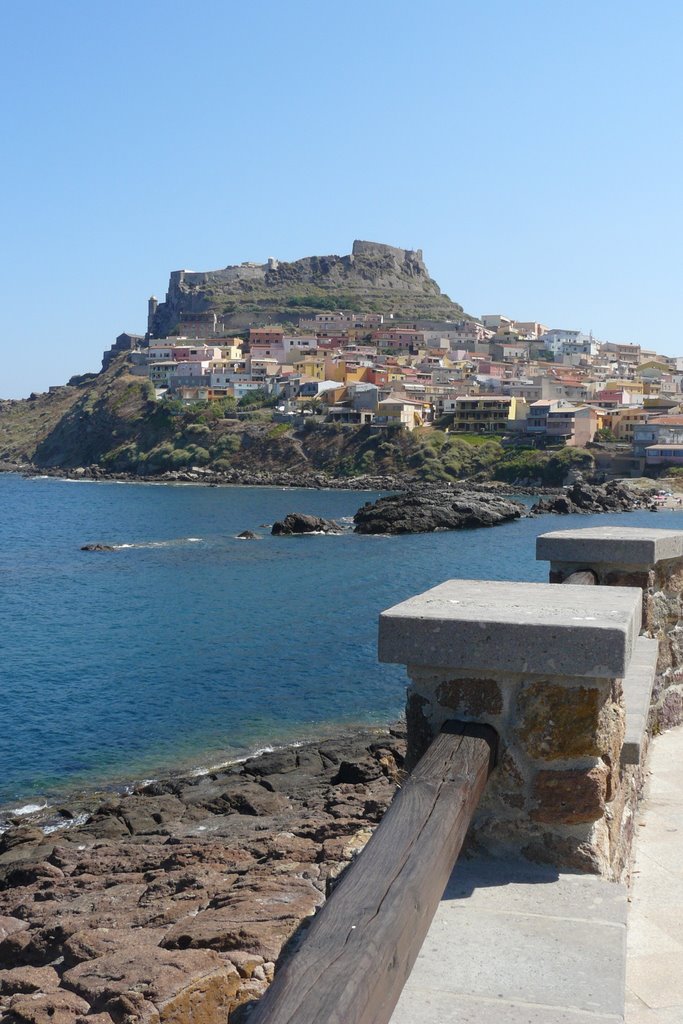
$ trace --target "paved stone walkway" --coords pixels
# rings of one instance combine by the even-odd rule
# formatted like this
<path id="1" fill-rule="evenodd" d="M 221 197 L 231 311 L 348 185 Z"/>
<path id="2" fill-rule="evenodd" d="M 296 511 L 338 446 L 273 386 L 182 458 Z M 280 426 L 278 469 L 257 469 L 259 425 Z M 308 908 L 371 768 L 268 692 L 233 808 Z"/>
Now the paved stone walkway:
<path id="1" fill-rule="evenodd" d="M 628 913 L 626 991 L 626 1024 L 683 1024 L 683 726 L 655 738 L 650 749 L 648 765 L 649 775 L 645 798 L 639 809 L 634 875 Z"/>
<path id="2" fill-rule="evenodd" d="M 625 887 L 591 876 L 559 873 L 543 866 L 483 859 L 460 862 L 456 867 L 393 1016 L 391 1024 L 619 1024 L 623 1022 L 627 900 Z"/>
<path id="3" fill-rule="evenodd" d="M 683 726 L 658 737 L 650 746 L 646 792 L 637 815 L 637 839 L 632 888 L 627 900 L 626 888 L 591 876 L 559 874 L 541 866 L 490 860 L 461 861 L 454 871 L 417 961 L 393 1015 L 392 1024 L 602 1024 L 683 1024 L 683 730 Z"/>

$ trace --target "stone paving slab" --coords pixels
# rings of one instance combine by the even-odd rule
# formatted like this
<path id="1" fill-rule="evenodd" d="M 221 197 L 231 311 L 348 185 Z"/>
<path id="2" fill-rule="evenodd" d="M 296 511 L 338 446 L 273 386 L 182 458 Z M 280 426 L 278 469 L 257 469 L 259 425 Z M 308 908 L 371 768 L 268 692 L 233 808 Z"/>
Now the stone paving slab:
<path id="1" fill-rule="evenodd" d="M 649 775 L 645 796 L 637 812 L 637 836 L 628 921 L 626 1024 L 683 1024 L 683 726 L 656 738 L 650 746 Z"/>
<path id="2" fill-rule="evenodd" d="M 451 993 L 428 989 L 420 989 L 416 985 L 399 1005 L 403 1016 L 398 1017 L 398 1007 L 391 1023 L 412 1024 L 509 1024 L 623 1024 L 623 1015 L 586 1014 L 582 1011 L 563 1010 L 552 1006 L 535 1006 L 524 1003 L 517 1003 L 496 999 L 482 999 L 459 995 L 456 1000 Z"/>
<path id="3" fill-rule="evenodd" d="M 392 1018 L 392 1024 L 443 1024 L 491 1024 L 565 1024 L 623 1022 L 626 927 L 626 888 L 592 876 L 561 874 L 542 866 L 481 859 L 460 862 L 447 887 L 417 961 Z"/>
<path id="4" fill-rule="evenodd" d="M 585 920 L 596 920 L 615 925 L 625 925 L 627 918 L 627 904 L 624 887 L 607 883 L 597 876 L 581 874 L 558 873 L 554 868 L 522 861 L 504 861 L 492 859 L 463 860 L 457 865 L 445 889 L 442 902 L 466 899 L 468 907 L 475 911 L 488 910 Z"/>
<path id="5" fill-rule="evenodd" d="M 681 1024 L 681 1015 L 680 1006 L 667 1009 L 652 1009 L 632 994 L 627 991 L 626 1004 L 626 1024 Z"/>

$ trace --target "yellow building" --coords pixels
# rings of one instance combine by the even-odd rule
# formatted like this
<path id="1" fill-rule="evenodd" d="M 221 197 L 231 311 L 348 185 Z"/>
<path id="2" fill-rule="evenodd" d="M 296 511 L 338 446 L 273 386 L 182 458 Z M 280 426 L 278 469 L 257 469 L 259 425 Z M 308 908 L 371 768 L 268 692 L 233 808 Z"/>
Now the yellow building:
<path id="1" fill-rule="evenodd" d="M 337 357 L 327 355 L 324 360 L 325 370 L 325 375 L 324 379 L 329 380 L 333 380 L 341 382 L 346 382 L 348 378 L 348 370 L 346 361 Z"/>
<path id="2" fill-rule="evenodd" d="M 327 379 L 325 371 L 325 359 L 311 356 L 293 361 L 292 365 L 296 374 L 301 374 L 320 381 Z"/>
<path id="3" fill-rule="evenodd" d="M 613 379 L 605 382 L 603 390 L 610 391 L 627 391 L 633 394 L 643 394 L 643 382 L 641 381 L 618 379 Z"/>
<path id="4" fill-rule="evenodd" d="M 617 440 L 629 444 L 633 442 L 634 426 L 644 424 L 652 414 L 652 410 L 647 410 L 642 407 L 628 407 L 604 413 L 604 426 L 610 428 Z"/>
<path id="5" fill-rule="evenodd" d="M 241 360 L 243 357 L 243 353 L 241 345 L 232 344 L 230 345 L 220 345 L 223 360 L 231 361 L 234 360 Z"/>
<path id="6" fill-rule="evenodd" d="M 402 368 L 393 365 L 387 367 L 387 379 L 389 383 L 396 382 L 401 382 L 405 379 L 406 375 Z"/>
<path id="7" fill-rule="evenodd" d="M 510 396 L 462 396 L 454 399 L 454 417 L 452 430 L 456 432 L 505 434 L 510 428 L 510 423 L 516 419 L 517 409 L 517 398 Z"/>

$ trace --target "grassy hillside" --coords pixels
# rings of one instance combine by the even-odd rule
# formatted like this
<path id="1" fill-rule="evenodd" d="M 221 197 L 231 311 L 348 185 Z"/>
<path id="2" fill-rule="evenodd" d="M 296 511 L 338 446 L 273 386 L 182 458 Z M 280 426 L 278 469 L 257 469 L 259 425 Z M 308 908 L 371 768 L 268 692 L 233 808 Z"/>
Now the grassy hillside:
<path id="1" fill-rule="evenodd" d="M 30 462 L 34 460 L 36 447 L 40 440 L 51 432 L 69 411 L 79 397 L 75 389 L 63 389 L 55 394 L 41 394 L 32 399 L 0 401 L 0 462 L 15 463 Z"/>
<path id="2" fill-rule="evenodd" d="M 362 475 L 407 477 L 433 482 L 469 479 L 495 479 L 511 483 L 560 485 L 574 465 L 590 473 L 593 461 L 589 453 L 567 449 L 557 452 L 506 450 L 497 439 L 454 435 L 426 427 L 411 433 L 398 429 L 379 433 L 367 427 L 348 428 L 312 420 L 300 429 L 274 421 L 271 408 L 249 411 L 247 419 L 237 419 L 218 404 L 199 403 L 188 408 L 175 401 L 155 402 L 149 381 L 129 374 L 124 357 L 119 357 L 106 373 L 77 387 L 27 400 L 0 404 L 0 462 L 33 463 L 36 467 L 69 469 L 97 465 L 106 471 L 152 477 L 167 472 L 202 467 L 225 473 L 236 469 L 247 473 L 290 472 L 294 477 L 320 473 L 343 479 Z"/>

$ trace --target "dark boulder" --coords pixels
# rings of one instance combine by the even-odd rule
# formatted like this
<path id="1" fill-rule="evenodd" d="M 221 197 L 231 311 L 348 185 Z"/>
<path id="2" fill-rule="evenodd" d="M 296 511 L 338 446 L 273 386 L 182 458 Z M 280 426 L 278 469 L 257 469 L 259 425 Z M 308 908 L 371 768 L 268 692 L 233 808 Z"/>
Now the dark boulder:
<path id="1" fill-rule="evenodd" d="M 287 515 L 283 521 L 274 522 L 271 532 L 274 536 L 302 535 L 318 533 L 337 534 L 342 533 L 342 528 L 335 521 L 316 516 L 297 513 L 292 513 Z"/>
<path id="2" fill-rule="evenodd" d="M 517 519 L 526 514 L 526 509 L 521 503 L 493 495 L 446 488 L 431 488 L 409 491 L 385 497 L 363 506 L 354 516 L 355 532 L 366 534 L 390 534 L 415 533 L 499 525 L 507 521 Z"/>
<path id="3" fill-rule="evenodd" d="M 85 551 L 114 551 L 115 547 L 111 545 L 99 543 L 93 543 L 91 544 L 87 544 L 82 546 L 80 550 Z"/>
<path id="4" fill-rule="evenodd" d="M 621 481 L 615 480 L 602 485 L 587 484 L 582 478 L 578 478 L 562 495 L 544 498 L 534 504 L 531 510 L 532 514 L 550 513 L 561 514 L 592 514 L 606 512 L 632 511 L 638 509 L 651 509 L 653 505 L 651 494 L 630 488 Z"/>
<path id="5" fill-rule="evenodd" d="M 254 532 L 250 530 L 245 530 L 237 535 L 237 539 L 254 540 L 259 539 L 258 535 Z"/>

